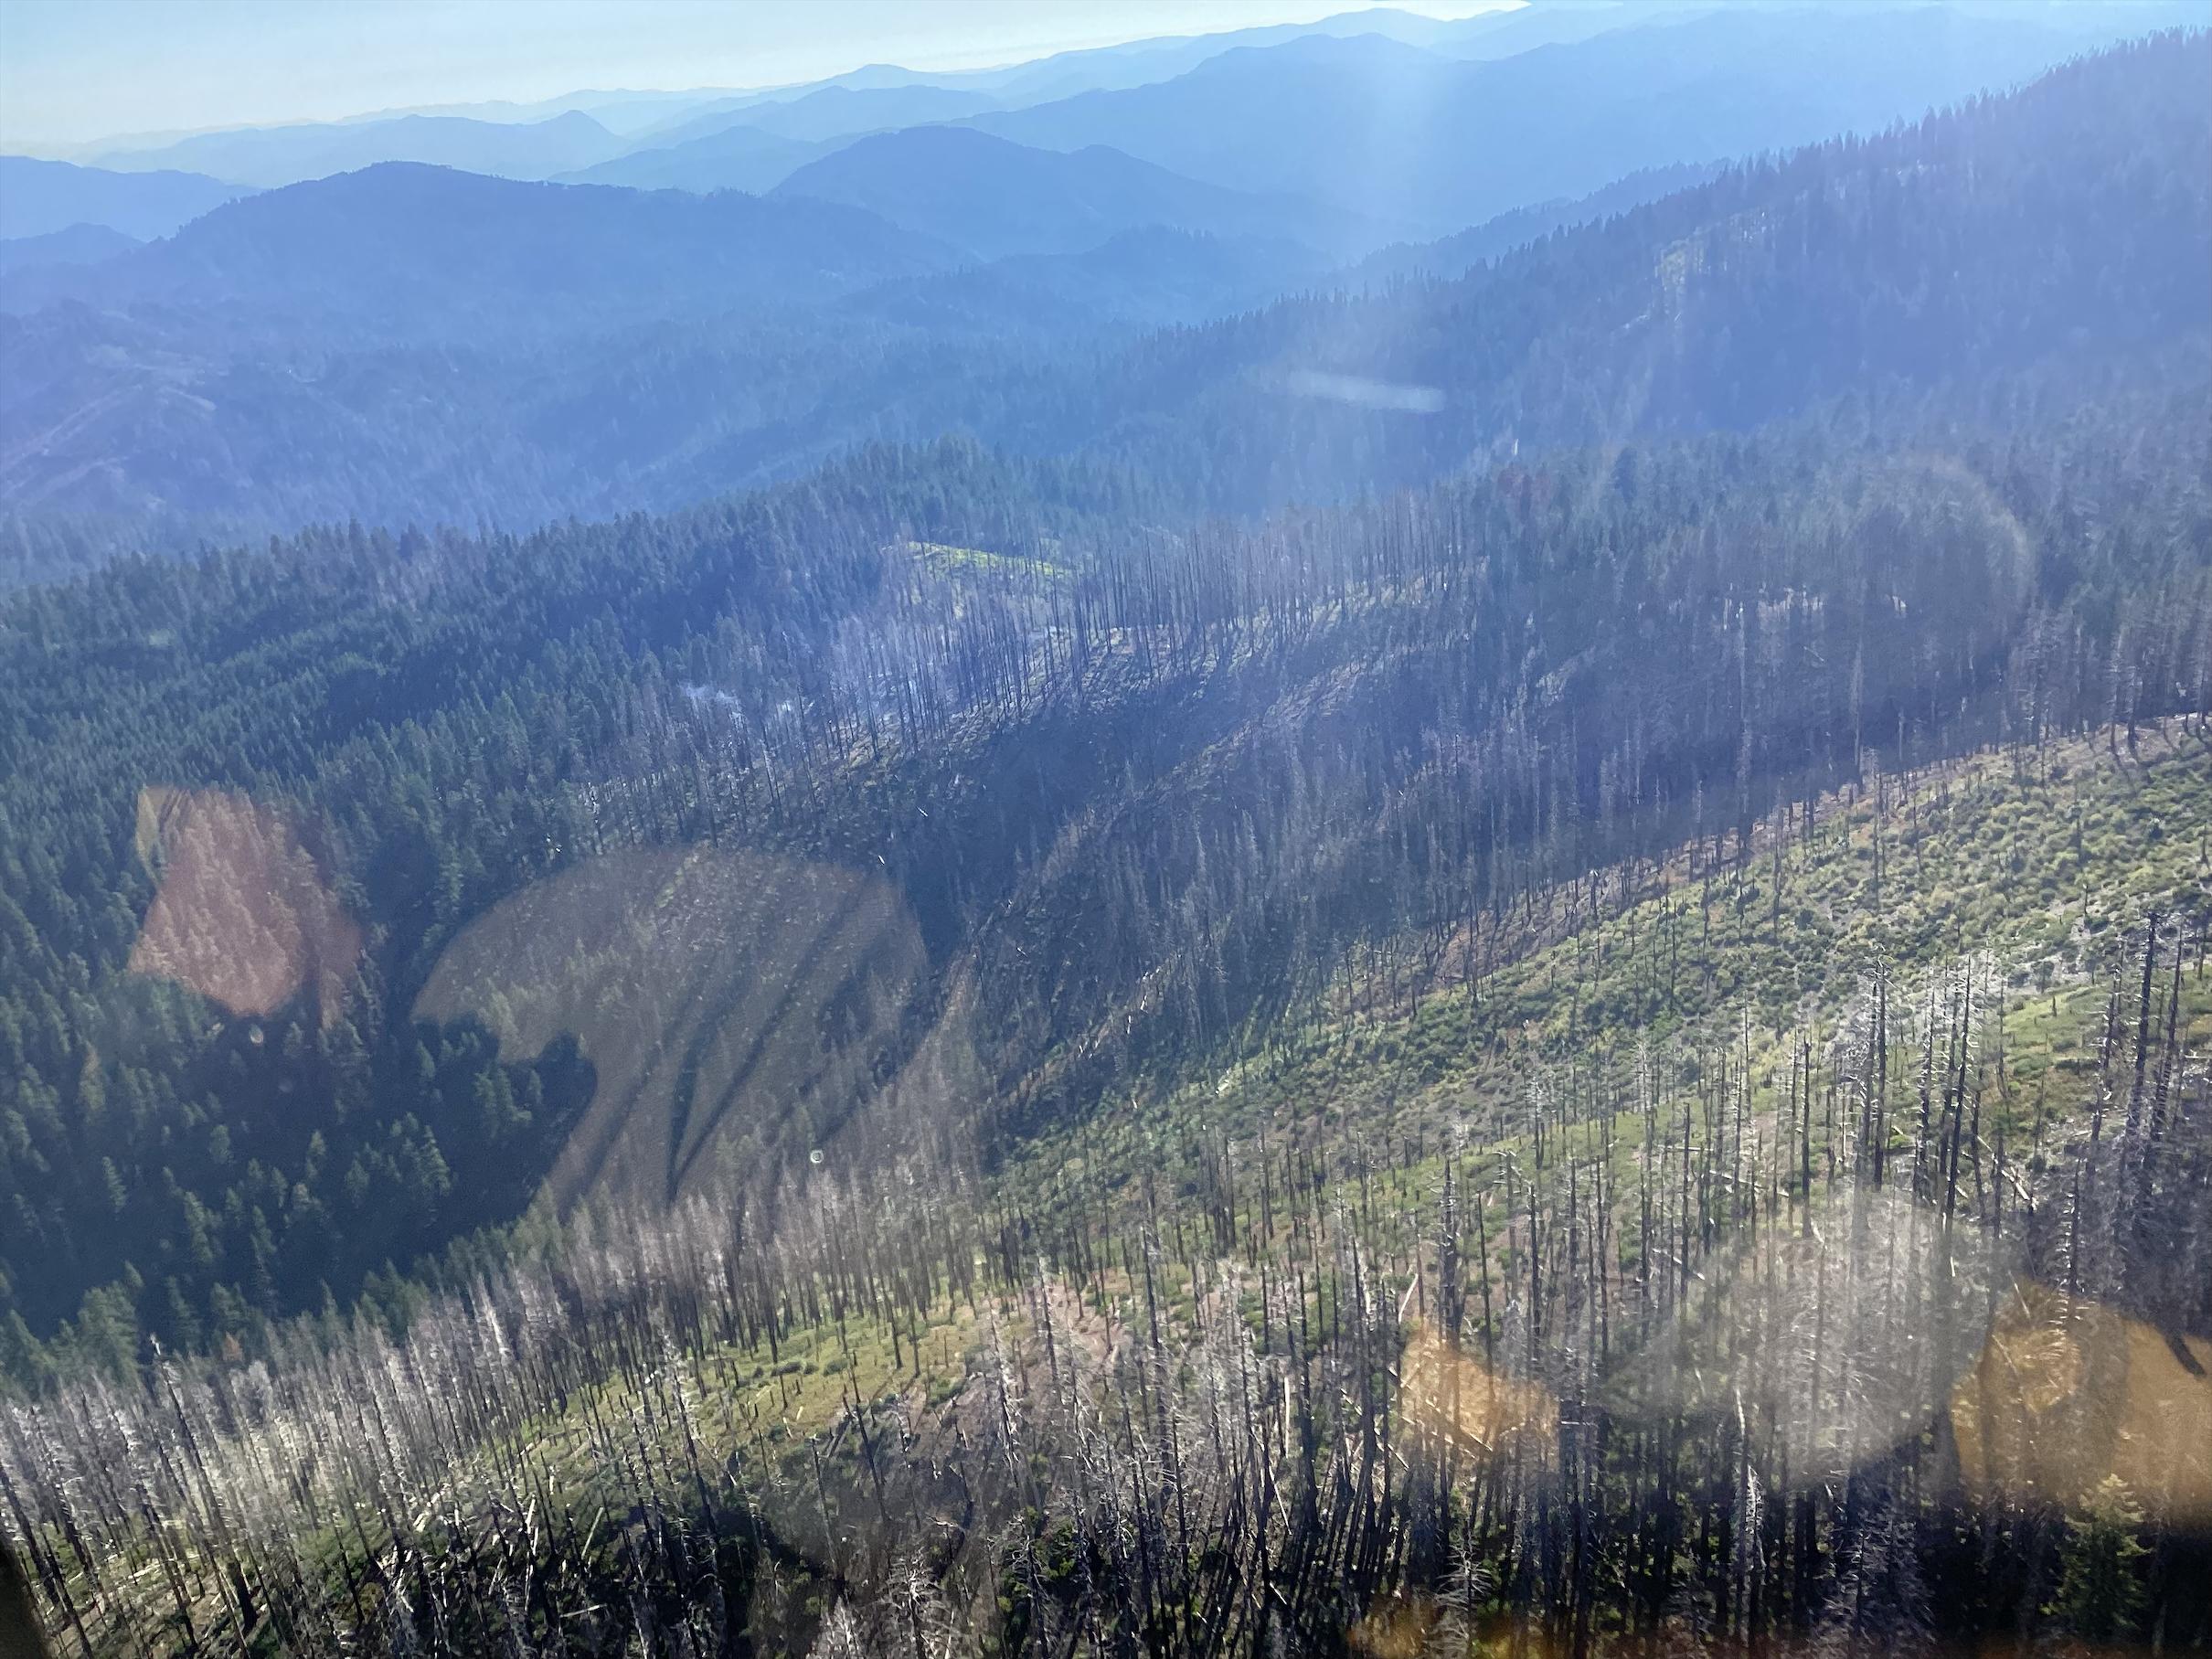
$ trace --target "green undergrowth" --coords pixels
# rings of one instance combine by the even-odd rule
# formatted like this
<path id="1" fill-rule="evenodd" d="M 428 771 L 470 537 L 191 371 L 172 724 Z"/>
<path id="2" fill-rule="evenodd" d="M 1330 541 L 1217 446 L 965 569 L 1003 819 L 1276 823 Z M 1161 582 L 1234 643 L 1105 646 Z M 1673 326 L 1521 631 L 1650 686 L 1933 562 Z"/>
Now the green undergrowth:
<path id="1" fill-rule="evenodd" d="M 1322 1216 L 1346 1214 L 1384 1295 L 1414 1298 L 1446 1159 L 1460 1177 L 1462 1271 L 1474 1297 L 1478 1250 L 1500 1286 L 1512 1285 L 1525 1236 L 1501 1196 L 1541 1167 L 1604 1168 L 1617 1195 L 1633 1190 L 1651 1109 L 1699 1119 L 1698 1138 L 1726 1142 L 1731 1118 L 1780 1201 L 1789 1201 L 1795 1082 L 1806 1068 L 1828 1077 L 1878 976 L 1897 1030 L 1886 1085 L 1890 1147 L 1909 1158 L 1920 1064 L 1912 1011 L 1971 983 L 1977 1131 L 2026 1169 L 2091 1093 L 2113 991 L 2139 973 L 2145 918 L 2162 917 L 2164 975 L 2181 951 L 2185 1041 L 2212 1039 L 2212 991 L 2196 969 L 2212 881 L 2212 745 L 2178 722 L 2143 733 L 2132 750 L 2101 740 L 1993 754 L 1856 789 L 1760 824 L 1741 847 L 1732 836 L 1600 881 L 1578 920 L 1556 892 L 1445 948 L 1425 983 L 1377 990 L 1347 972 L 1320 1005 L 1210 1077 L 1039 1138 L 1002 1168 L 985 1205 L 1038 1214 L 1072 1201 L 1122 1245 L 1060 1281 L 1101 1332 L 1139 1332 L 1148 1316 L 1127 1247 L 1141 1221 L 1158 1239 L 1157 1312 L 1172 1349 L 1191 1339 L 1222 1255 L 1239 1260 L 1239 1313 L 1260 1335 L 1259 1264 L 1272 1262 L 1278 1296 L 1292 1269 L 1314 1326 L 1345 1289 Z M 993 1291 L 978 1307 L 948 1299 L 891 1328 L 866 1312 L 604 1375 L 475 1448 L 423 1507 L 461 1524 L 488 1506 L 540 1502 L 610 1549 L 642 1485 L 688 1507 L 702 1471 L 721 1473 L 705 1500 L 840 1530 L 865 1522 L 860 1423 L 952 1446 L 987 1415 L 994 1344 L 1025 1371 L 1037 1362 L 1021 1298 Z M 1304 1199 L 1305 1233 L 1261 1222 L 1253 1172 L 1259 1139 L 1313 1146 L 1326 1191 Z M 1234 1249 L 1223 1250 L 1200 1158 L 1241 1143 L 1242 1174 L 1226 1200 Z M 361 1541 L 335 1527 L 304 1541 L 303 1557 L 340 1594 Z M 1616 1272 L 1632 1277 L 1643 1252 L 1627 1206 L 1611 1247 Z M 1810 1136 L 1810 1156 L 1825 1161 L 1849 1127 L 1825 1117 Z"/>
<path id="2" fill-rule="evenodd" d="M 1904 777 L 1873 781 L 1760 823 L 1745 844 L 1707 840 L 1632 875 L 1619 870 L 1578 894 L 1546 894 L 1452 937 L 1428 974 L 1378 991 L 1348 972 L 1303 1019 L 1260 1037 L 1218 1073 L 1039 1138 L 1013 1161 L 1010 1186 L 1069 1179 L 1119 1189 L 1193 1143 L 1262 1133 L 1321 1143 L 1367 1139 L 1386 1164 L 1422 1163 L 1451 1136 L 1470 1149 L 1510 1150 L 1539 1090 L 1569 1090 L 1592 1120 L 1633 1119 L 1639 1063 L 1674 1067 L 1660 1081 L 1696 1087 L 1721 1066 L 1767 1107 L 1808 1044 L 1824 1060 L 1880 981 L 1898 1028 L 1963 972 L 2002 1011 L 1976 1010 L 1977 1067 L 1990 1133 L 2024 1136 L 2074 1101 L 2095 1056 L 2107 987 L 2154 911 L 2195 957 L 2212 884 L 2212 748 L 2201 731 L 2174 721 L 2125 745 L 2105 739 L 1981 755 Z M 2186 1036 L 2212 1035 L 2212 997 L 2194 973 L 2183 989 Z M 1890 1092 L 1905 1090 L 1918 1051 L 1891 1054 Z"/>
<path id="3" fill-rule="evenodd" d="M 974 548 L 922 541 L 908 541 L 908 550 L 933 569 L 942 573 L 967 572 L 976 574 L 1022 573 L 1055 580 L 1069 574 L 1064 567 L 1045 559 L 993 552 Z"/>

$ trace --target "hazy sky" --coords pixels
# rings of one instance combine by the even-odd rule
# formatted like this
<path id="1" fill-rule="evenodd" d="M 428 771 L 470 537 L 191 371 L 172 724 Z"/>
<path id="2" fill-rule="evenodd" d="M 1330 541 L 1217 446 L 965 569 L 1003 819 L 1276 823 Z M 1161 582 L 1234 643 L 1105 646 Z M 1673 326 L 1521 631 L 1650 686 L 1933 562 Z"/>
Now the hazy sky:
<path id="1" fill-rule="evenodd" d="M 745 87 L 805 81 L 875 61 L 936 69 L 985 67 L 1075 48 L 1322 16 L 1363 8 L 1377 0 L 0 0 L 0 145 L 12 149 L 64 147 L 107 136 L 347 116 L 378 109 L 498 100 L 533 101 L 582 88 Z M 1393 0 L 1400 8 L 1440 16 L 1466 16 L 1504 0 Z"/>

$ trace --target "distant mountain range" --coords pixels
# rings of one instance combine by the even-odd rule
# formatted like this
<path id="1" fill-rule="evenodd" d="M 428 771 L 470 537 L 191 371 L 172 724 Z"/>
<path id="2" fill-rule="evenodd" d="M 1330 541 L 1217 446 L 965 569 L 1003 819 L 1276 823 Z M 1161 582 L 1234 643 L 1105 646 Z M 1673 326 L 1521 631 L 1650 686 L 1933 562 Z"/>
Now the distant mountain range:
<path id="1" fill-rule="evenodd" d="M 803 95 L 750 94 L 708 104 L 641 141 L 641 149 L 574 177 L 651 187 L 768 189 L 868 126 L 955 122 L 1040 148 L 1071 151 L 1101 144 L 1197 179 L 1250 192 L 1326 199 L 1372 218 L 1444 233 L 1545 199 L 1574 200 L 1638 169 L 1704 163 L 1887 124 L 1983 89 L 2016 83 L 2082 48 L 2196 15 L 2187 5 L 2127 0 L 2100 7 L 1870 5 L 1843 16 L 1781 1 L 1725 11 L 1707 2 L 1539 4 L 1452 22 L 1388 11 L 1063 55 L 1008 70 L 939 78 L 941 84 L 824 88 Z M 809 152 L 773 141 L 796 134 L 822 147 Z M 1000 107 L 963 113 L 959 100 L 990 101 Z M 836 111 L 843 119 L 798 119 L 807 110 Z M 1604 109 L 1597 122 L 1573 112 Z"/>
<path id="2" fill-rule="evenodd" d="M 734 189 L 760 193 L 773 188 L 798 168 L 862 136 L 914 127 L 998 107 L 997 101 L 984 95 L 925 85 L 882 87 L 826 86 L 790 101 L 750 95 L 715 101 L 671 122 L 650 128 L 625 154 L 561 176 L 571 181 L 702 191 Z"/>
<path id="3" fill-rule="evenodd" d="M 512 178 L 540 180 L 588 167 L 621 153 L 624 142 L 581 112 L 569 112 L 541 122 L 514 124 L 453 116 L 406 115 L 383 120 L 255 128 L 200 134 L 151 149 L 115 152 L 99 157 L 103 168 L 126 173 L 185 168 L 241 185 L 272 188 L 387 162 L 414 162 Z"/>
<path id="4" fill-rule="evenodd" d="M 1395 247 L 1344 270 L 1254 217 L 1235 235 L 1132 222 L 1212 204 L 1227 217 L 1256 209 L 1120 156 L 1045 156 L 955 128 L 856 145 L 764 198 L 527 184 L 395 165 L 229 204 L 173 238 L 75 273 L 65 302 L 0 321 L 0 505 L 26 513 L 122 515 L 126 522 L 281 526 L 317 518 L 516 523 L 678 504 L 798 470 L 860 441 L 964 431 L 1015 448 L 1105 462 L 1226 509 L 1419 481 L 1487 453 L 1772 420 L 1834 399 L 2102 351 L 2200 352 L 2212 315 L 2212 112 L 2196 94 L 2212 70 L 2212 41 L 2200 35 L 2096 58 L 2029 89 L 1875 141 L 1832 142 L 1779 165 L 1736 165 L 1664 196 L 1675 175 L 1652 172 L 1425 247 Z M 1031 194 L 1024 220 L 986 186 L 897 199 L 914 165 L 952 149 Z M 850 195 L 911 221 L 804 193 L 842 181 Z M 1023 233 L 1037 250 L 977 262 Z"/>
<path id="5" fill-rule="evenodd" d="M 80 225 L 98 225 L 139 240 L 163 236 L 216 207 L 250 192 L 239 186 L 200 175 L 166 170 L 131 174 L 19 156 L 0 156 L 0 238 L 10 240 L 50 235 Z"/>
<path id="6" fill-rule="evenodd" d="M 925 339 L 986 337 L 998 346 L 1017 339 L 1041 352 L 1067 349 L 1069 344 L 1160 326 L 1196 324 L 1263 305 L 1294 287 L 1328 284 L 1335 278 L 1328 261 L 1308 246 L 1258 238 L 1233 238 L 1150 226 L 1124 230 L 1080 252 L 1016 254 L 947 272 L 902 279 L 858 291 L 837 303 L 842 314 L 912 331 Z"/>
<path id="7" fill-rule="evenodd" d="M 1738 7 L 1685 18 L 1653 17 L 1569 45 L 1548 44 L 1492 62 L 1466 62 L 1379 34 L 1340 38 L 1312 35 L 1218 53 L 1172 80 L 973 116 L 966 123 L 1028 145 L 1062 151 L 1105 144 L 1190 177 L 1257 193 L 1290 191 L 1447 232 L 1539 200 L 1584 196 L 1638 168 L 1758 154 L 1848 131 L 1873 131 L 1966 96 L 2025 80 L 2081 48 L 2080 17 L 2065 28 L 1942 7 L 1819 9 Z M 2139 7 L 2087 8 L 2122 35 Z"/>
<path id="8" fill-rule="evenodd" d="M 1538 0 L 1516 9 L 1446 21 L 1382 7 L 1319 20 L 1087 49 L 987 70 L 931 74 L 875 64 L 807 85 L 755 90 L 579 92 L 529 105 L 495 103 L 122 142 L 72 155 L 112 175 L 187 171 L 232 189 L 275 186 L 405 160 L 510 178 L 759 193 L 855 137 L 962 122 L 1035 148 L 1071 151 L 1103 145 L 1201 182 L 1263 195 L 1294 194 L 1441 235 L 1541 200 L 1579 197 L 1637 168 L 1721 159 L 1914 117 L 1931 105 L 2023 79 L 2077 51 L 2166 24 L 2212 16 L 2198 0 L 2110 0 L 2096 5 L 1994 0 L 1970 7 L 1872 0 L 1842 15 L 1788 0 Z M 150 216 L 82 179 L 49 213 L 5 231 L 14 237 L 93 222 L 141 238 L 161 234 L 214 203 L 187 197 Z"/>
<path id="9" fill-rule="evenodd" d="M 144 245 L 139 239 L 103 225 L 77 223 L 65 229 L 21 238 L 0 239 L 0 275 L 43 267 L 76 268 L 99 264 Z"/>
<path id="10" fill-rule="evenodd" d="M 1392 234 L 1388 225 L 1288 194 L 1262 197 L 1199 183 L 1101 145 L 1069 154 L 1036 149 L 962 127 L 926 126 L 863 138 L 801 167 L 774 188 L 777 197 L 806 197 L 863 207 L 899 227 L 951 243 L 986 259 L 1014 254 L 1076 252 L 1139 228 L 1154 227 L 1230 237 L 1255 236 L 1340 253 L 1364 253 Z"/>
<path id="11" fill-rule="evenodd" d="M 609 185 L 647 189 L 678 189 L 704 193 L 718 190 L 739 190 L 757 194 L 771 189 L 801 166 L 837 147 L 839 140 L 813 142 L 788 138 L 744 124 L 731 124 L 697 137 L 665 146 L 639 150 L 561 176 L 561 182 Z"/>
<path id="12" fill-rule="evenodd" d="M 1654 274 L 1725 251 L 1717 223 L 1800 222 L 1802 204 L 1751 165 L 1787 133 L 1879 135 L 1939 95 L 1972 101 L 2144 7 L 1728 7 L 1543 6 L 1447 25 L 1398 15 L 1369 34 L 1317 28 L 1216 52 L 1171 80 L 865 133 L 819 137 L 854 111 L 952 112 L 1048 84 L 1010 70 L 949 89 L 888 69 L 711 113 L 718 130 L 669 144 L 569 112 L 526 125 L 435 114 L 186 141 L 282 173 L 311 144 L 475 144 L 491 133 L 526 170 L 631 144 L 550 183 L 396 161 L 249 194 L 213 176 L 0 161 L 0 512 L 105 516 L 93 546 L 174 545 L 329 517 L 505 522 L 673 505 L 802 469 L 858 442 L 964 431 L 1037 452 L 1110 458 L 1228 507 L 1424 477 L 1491 448 L 1765 419 L 1848 386 L 1912 382 L 1979 337 L 1986 305 L 2032 356 L 2068 306 L 2019 286 L 2051 261 L 2011 218 L 1981 239 L 2022 270 L 1894 268 L 1823 220 L 1803 225 L 1845 278 L 1800 271 L 1788 292 L 1853 308 L 1943 292 L 1946 323 L 1884 312 L 1845 356 L 1806 372 L 1749 271 L 1734 303 L 1801 383 L 1675 304 Z M 1847 146 L 1794 179 L 1862 198 L 1982 211 L 1989 199 L 1911 173 L 1951 165 L 1925 136 L 1882 175 Z M 2099 245 L 2094 213 L 2071 197 L 2048 201 L 2060 261 L 2134 261 L 2140 229 Z M 1560 388 L 1561 363 L 1640 364 L 1648 379 Z M 2079 305 L 2069 327 L 2091 341 L 2125 333 L 2128 307 Z M 2166 84 L 2126 55 L 2100 72 L 2117 98 Z M 2143 154 L 2203 160 L 2194 130 L 2138 137 Z M 2191 224 L 2200 197 L 2132 206 L 2141 224 Z M 2050 184 L 1995 151 L 1978 164 L 2011 189 Z M 2007 142 L 2058 166 L 2053 137 L 2015 120 Z M 1126 48 L 1156 67 L 1208 41 Z M 1642 346 L 1596 352 L 1604 330 Z M 2134 188 L 2123 168 L 2096 187 Z"/>
<path id="13" fill-rule="evenodd" d="M 985 106 L 1015 107 L 1103 89 L 1130 87 L 1171 79 L 1227 50 L 1313 36 L 1381 35 L 1460 58 L 1493 58 L 1665 17 L 1693 16 L 1738 0 L 1535 0 L 1530 4 L 1451 21 L 1383 6 L 1300 23 L 1259 26 L 1200 35 L 1151 37 L 1112 46 L 1075 49 L 991 69 L 948 72 L 918 71 L 889 64 L 869 64 L 813 83 L 747 90 L 583 90 L 530 103 L 484 102 L 396 112 L 510 122 L 535 121 L 578 110 L 646 147 L 666 147 L 722 130 L 734 117 L 774 108 L 796 112 L 810 122 L 839 107 L 834 102 L 795 111 L 814 94 L 828 90 L 951 92 L 969 96 L 969 107 L 891 101 L 850 104 L 865 120 L 837 120 L 836 131 L 848 134 L 975 112 Z M 795 130 L 779 119 L 750 123 L 782 133 Z"/>
<path id="14" fill-rule="evenodd" d="M 1148 38 L 1115 46 L 1074 50 L 1002 69 L 934 77 L 938 84 L 985 91 L 1009 107 L 1039 103 L 1094 90 L 1124 89 L 1175 79 L 1228 50 L 1279 45 L 1296 39 L 1375 36 L 1461 59 L 1488 59 L 1658 20 L 1699 15 L 1741 0 L 1536 0 L 1514 9 L 1496 9 L 1455 20 L 1382 6 L 1335 15 L 1309 23 L 1264 25 L 1198 36 Z"/>
<path id="15" fill-rule="evenodd" d="M 794 141 L 812 143 L 961 118 L 1000 107 L 1002 101 L 987 94 L 959 89 L 921 84 L 892 87 L 825 86 L 794 98 L 744 98 L 711 103 L 664 129 L 650 131 L 643 138 L 660 148 L 721 132 L 734 118 L 749 128 Z"/>
<path id="16" fill-rule="evenodd" d="M 108 310 L 193 308 L 223 332 L 256 338 L 364 341 L 460 342 L 545 337 L 672 316 L 698 317 L 817 301 L 868 284 L 952 265 L 956 250 L 847 206 L 803 197 L 764 198 L 732 193 L 709 196 L 511 181 L 418 164 L 390 163 L 250 197 L 204 217 L 173 236 L 90 271 L 57 295 Z"/>
<path id="17" fill-rule="evenodd" d="M 1033 376 L 1013 405 L 990 404 L 988 429 L 1007 442 L 1026 432 L 1149 477 L 1183 477 L 1215 508 L 1399 487 L 1483 460 L 1795 420 L 1834 401 L 1896 398 L 2042 366 L 2060 385 L 2116 356 L 2137 377 L 2202 378 L 2212 360 L 2212 36 L 2197 32 L 2120 49 L 2065 65 L 2017 93 L 1977 101 L 1872 139 L 1847 139 L 1729 167 L 1706 183 L 1526 244 L 1454 281 L 1381 284 L 1369 293 L 1288 297 L 1258 314 L 1151 338 L 1110 364 L 1069 365 L 1061 379 Z"/>

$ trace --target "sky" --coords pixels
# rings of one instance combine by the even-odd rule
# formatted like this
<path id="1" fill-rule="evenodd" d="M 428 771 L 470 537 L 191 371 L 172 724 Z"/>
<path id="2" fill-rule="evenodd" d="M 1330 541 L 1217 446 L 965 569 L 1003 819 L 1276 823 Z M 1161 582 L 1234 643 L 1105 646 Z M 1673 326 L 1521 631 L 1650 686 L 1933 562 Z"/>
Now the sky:
<path id="1" fill-rule="evenodd" d="M 0 0 L 0 148 L 60 154 L 103 138 L 343 117 L 380 110 L 491 101 L 537 101 L 577 90 L 769 86 L 812 80 L 873 62 L 941 70 L 986 67 L 1119 41 L 1317 18 L 1367 7 L 1378 0 Z M 1400 9 L 1452 17 L 1487 9 L 1502 0 L 1392 0 Z"/>

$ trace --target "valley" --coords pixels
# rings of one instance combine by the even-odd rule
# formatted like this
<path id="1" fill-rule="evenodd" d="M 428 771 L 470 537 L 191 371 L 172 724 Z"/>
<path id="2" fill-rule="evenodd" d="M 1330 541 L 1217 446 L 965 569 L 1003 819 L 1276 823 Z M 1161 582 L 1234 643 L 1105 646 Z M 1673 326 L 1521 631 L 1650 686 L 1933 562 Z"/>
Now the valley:
<path id="1" fill-rule="evenodd" d="M 174 0 L 89 50 L 79 12 L 30 0 L 1 56 L 0 233 L 0 1652 L 53 1659 L 872 1659 L 2167 1654 L 2212 1632 L 2212 35 L 2202 0 L 1545 0 L 1160 16 L 914 6 L 545 7 L 523 31 L 484 0 L 420 9 L 329 1 L 255 14 Z"/>

